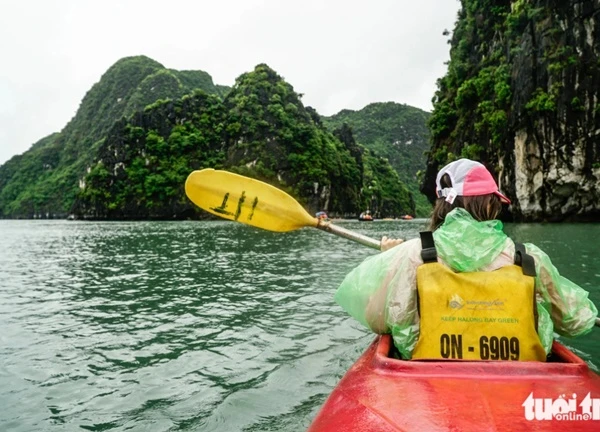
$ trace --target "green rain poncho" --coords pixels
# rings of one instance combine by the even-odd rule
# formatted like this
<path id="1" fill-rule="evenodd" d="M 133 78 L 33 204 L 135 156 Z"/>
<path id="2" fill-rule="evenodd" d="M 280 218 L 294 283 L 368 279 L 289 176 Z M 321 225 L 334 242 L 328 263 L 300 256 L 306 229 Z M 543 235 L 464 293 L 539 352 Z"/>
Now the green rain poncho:
<path id="1" fill-rule="evenodd" d="M 411 358 L 419 333 L 419 318 L 417 310 L 416 268 L 423 263 L 421 256 L 421 241 L 417 238 L 403 243 L 387 251 L 368 258 L 348 274 L 335 294 L 335 300 L 353 317 L 376 333 L 391 333 L 396 346 L 404 358 Z M 491 271 L 513 263 L 515 251 L 514 243 L 503 231 L 502 222 L 495 220 L 478 222 L 464 209 L 456 208 L 446 216 L 444 224 L 433 233 L 439 261 L 458 272 Z M 550 352 L 554 331 L 561 335 L 573 337 L 588 333 L 594 325 L 598 310 L 588 298 L 588 293 L 577 285 L 560 275 L 545 253 L 532 244 L 525 244 L 527 252 L 535 258 L 537 275 L 535 285 L 538 314 L 538 333 L 546 352 Z"/>

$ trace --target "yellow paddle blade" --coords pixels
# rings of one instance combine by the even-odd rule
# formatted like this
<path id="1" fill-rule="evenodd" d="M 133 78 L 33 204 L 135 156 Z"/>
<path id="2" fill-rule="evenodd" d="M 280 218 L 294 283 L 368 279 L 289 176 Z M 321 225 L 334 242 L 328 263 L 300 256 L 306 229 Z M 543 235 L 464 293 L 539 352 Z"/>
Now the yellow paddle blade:
<path id="1" fill-rule="evenodd" d="M 310 216 L 300 204 L 292 197 L 283 191 L 266 183 L 240 175 L 224 171 L 211 169 L 204 169 L 190 173 L 186 181 L 185 186 L 186 194 L 191 201 L 199 207 L 217 216 L 271 231 L 284 232 L 298 229 L 307 226 L 315 227 L 319 224 L 317 218 Z"/>

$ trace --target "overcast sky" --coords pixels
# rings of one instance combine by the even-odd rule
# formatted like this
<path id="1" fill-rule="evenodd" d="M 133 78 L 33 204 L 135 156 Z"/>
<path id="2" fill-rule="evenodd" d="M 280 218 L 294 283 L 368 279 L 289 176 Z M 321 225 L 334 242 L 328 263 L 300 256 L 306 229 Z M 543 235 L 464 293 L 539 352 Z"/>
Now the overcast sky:
<path id="1" fill-rule="evenodd" d="M 253 69 L 258 63 L 266 63 L 303 95 L 303 104 L 312 106 L 323 115 L 331 115 L 345 108 L 360 109 L 371 102 L 396 101 L 430 111 L 436 80 L 445 74 L 449 47 L 444 29 L 452 31 L 460 4 L 458 0 L 172 0 L 0 0 L 0 165 L 16 154 L 24 153 L 35 141 L 51 133 L 60 131 L 75 114 L 84 95 L 109 67 L 122 57 L 144 54 L 170 68 L 180 70 L 204 70 L 212 76 L 215 83 L 231 86 L 237 76 Z"/>

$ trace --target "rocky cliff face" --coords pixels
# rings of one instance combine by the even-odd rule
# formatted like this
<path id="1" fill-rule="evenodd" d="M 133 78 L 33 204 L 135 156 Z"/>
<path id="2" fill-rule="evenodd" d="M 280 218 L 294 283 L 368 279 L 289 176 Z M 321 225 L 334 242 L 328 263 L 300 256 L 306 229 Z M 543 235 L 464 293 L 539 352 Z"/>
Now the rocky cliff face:
<path id="1" fill-rule="evenodd" d="M 436 171 L 441 165 L 458 157 L 470 157 L 482 160 L 497 174 L 500 186 L 514 202 L 510 209 L 514 219 L 523 221 L 600 220 L 600 107 L 598 99 L 600 90 L 600 0 L 464 0 L 453 36 L 448 74 L 440 80 L 431 122 L 434 143 L 429 158 L 423 189 L 431 197 Z"/>
<path id="2" fill-rule="evenodd" d="M 121 59 L 111 66 L 85 95 L 75 116 L 60 132 L 40 140 L 22 155 L 16 156 L 0 167 L 0 218 L 46 218 L 67 217 L 78 191 L 78 181 L 85 173 L 107 134 L 116 122 L 143 109 L 149 104 L 162 99 L 176 99 L 190 93 L 195 89 L 200 89 L 210 94 L 221 95 L 228 89 L 222 86 L 215 86 L 210 75 L 202 71 L 179 71 L 167 69 L 159 63 L 145 56 L 135 56 Z"/>

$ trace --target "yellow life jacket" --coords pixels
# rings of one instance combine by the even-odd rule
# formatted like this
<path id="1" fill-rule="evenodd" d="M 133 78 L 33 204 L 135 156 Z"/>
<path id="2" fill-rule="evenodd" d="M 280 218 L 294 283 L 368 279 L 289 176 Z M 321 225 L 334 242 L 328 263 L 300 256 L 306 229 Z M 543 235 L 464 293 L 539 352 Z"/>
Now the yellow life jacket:
<path id="1" fill-rule="evenodd" d="M 413 359 L 493 360 L 545 361 L 546 354 L 536 331 L 537 321 L 534 288 L 535 265 L 532 257 L 526 254 L 523 245 L 518 245 L 515 261 L 521 265 L 510 265 L 491 272 L 474 272 L 456 273 L 438 262 L 432 235 L 428 233 L 421 233 L 424 264 L 417 269 L 417 284 L 420 320 L 420 335 L 412 355 Z"/>

